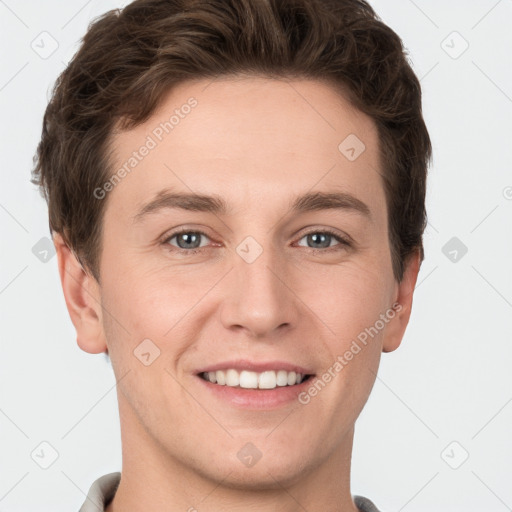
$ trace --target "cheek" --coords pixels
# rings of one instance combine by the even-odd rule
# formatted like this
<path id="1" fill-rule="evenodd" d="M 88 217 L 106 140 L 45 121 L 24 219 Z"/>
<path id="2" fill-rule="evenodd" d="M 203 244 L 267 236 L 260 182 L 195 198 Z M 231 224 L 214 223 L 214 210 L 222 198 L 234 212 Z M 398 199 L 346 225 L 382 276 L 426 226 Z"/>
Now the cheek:
<path id="1" fill-rule="evenodd" d="M 366 261 L 357 262 L 355 260 L 345 265 L 333 265 L 321 273 L 310 274 L 299 281 L 301 291 L 297 294 L 301 297 L 307 297 L 306 304 L 342 339 L 356 335 L 361 330 L 373 324 L 391 305 L 393 286 L 392 277 L 387 269 L 377 261 L 372 264 Z"/>
<path id="2" fill-rule="evenodd" d="M 180 339 L 186 340 L 191 336 L 190 329 L 197 331 L 198 324 L 194 319 L 202 307 L 204 298 L 223 274 L 209 271 L 198 272 L 186 267 L 153 271 L 144 269 L 143 265 L 127 265 L 120 261 L 117 267 L 110 273 L 103 286 L 103 295 L 106 312 L 104 316 L 110 316 L 109 328 L 112 345 L 122 344 L 121 350 L 129 355 L 143 339 L 150 339 L 163 351 L 167 352 L 172 347 L 173 357 L 180 352 Z"/>
<path id="3" fill-rule="evenodd" d="M 187 339 L 196 337 L 203 324 L 215 315 L 215 311 L 230 294 L 230 279 L 221 281 L 228 267 L 222 264 L 176 265 L 172 268 L 159 266 L 155 269 L 145 267 L 142 261 L 131 261 L 127 258 L 117 258 L 116 264 L 111 266 L 103 287 L 105 307 L 115 321 L 112 327 L 123 342 L 123 351 L 132 345 L 130 353 L 144 338 L 152 339 L 163 351 L 172 346 L 173 358 L 184 350 Z M 304 312 L 298 328 L 318 327 L 334 345 L 329 352 L 335 349 L 341 349 L 366 328 L 370 327 L 389 306 L 391 269 L 383 257 L 373 251 L 369 251 L 360 257 L 351 258 L 338 264 L 304 263 L 292 266 L 284 279 L 292 291 L 287 300 L 294 302 L 297 308 Z M 117 337 L 110 342 L 115 345 Z M 332 333 L 337 335 L 333 340 Z"/>

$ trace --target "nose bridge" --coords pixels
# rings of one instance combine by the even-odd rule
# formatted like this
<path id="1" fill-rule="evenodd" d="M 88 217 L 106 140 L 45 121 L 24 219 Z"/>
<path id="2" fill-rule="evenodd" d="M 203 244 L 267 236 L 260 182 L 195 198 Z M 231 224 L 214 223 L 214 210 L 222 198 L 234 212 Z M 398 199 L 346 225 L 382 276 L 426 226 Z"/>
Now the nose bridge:
<path id="1" fill-rule="evenodd" d="M 290 285 L 286 283 L 287 279 L 283 257 L 279 252 L 272 249 L 270 242 L 267 237 L 265 244 L 261 244 L 254 238 L 249 236 L 236 247 L 233 262 L 234 267 L 231 278 L 231 287 L 224 302 L 222 323 L 228 328 L 235 326 L 243 327 L 254 336 L 269 336 L 274 330 L 283 325 L 293 325 L 297 317 L 296 306 L 293 294 L 290 289 Z"/>

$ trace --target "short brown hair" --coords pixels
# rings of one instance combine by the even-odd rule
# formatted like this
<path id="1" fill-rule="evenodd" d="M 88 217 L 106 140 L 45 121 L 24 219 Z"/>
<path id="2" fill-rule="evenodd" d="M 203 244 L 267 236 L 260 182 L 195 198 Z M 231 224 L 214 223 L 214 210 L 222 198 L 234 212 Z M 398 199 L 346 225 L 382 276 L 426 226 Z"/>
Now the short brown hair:
<path id="1" fill-rule="evenodd" d="M 427 170 L 431 155 L 431 143 L 422 115 L 420 83 L 409 65 L 406 52 L 398 35 L 380 20 L 372 8 L 363 0 L 136 0 L 124 8 L 109 11 L 91 23 L 79 50 L 57 80 L 44 116 L 42 134 L 34 161 L 32 183 L 38 185 L 48 203 L 50 232 L 59 232 L 81 262 L 99 282 L 99 257 L 101 253 L 102 221 L 106 201 L 95 198 L 94 190 L 107 181 L 112 171 L 109 164 L 109 139 L 115 126 L 128 129 L 146 121 L 172 87 L 187 80 L 249 74 L 273 78 L 299 78 L 325 81 L 345 95 L 355 107 L 372 118 L 378 129 L 388 214 L 389 238 L 395 280 L 402 281 L 407 257 L 418 250 L 424 260 L 422 236 L 426 225 L 425 199 Z"/>

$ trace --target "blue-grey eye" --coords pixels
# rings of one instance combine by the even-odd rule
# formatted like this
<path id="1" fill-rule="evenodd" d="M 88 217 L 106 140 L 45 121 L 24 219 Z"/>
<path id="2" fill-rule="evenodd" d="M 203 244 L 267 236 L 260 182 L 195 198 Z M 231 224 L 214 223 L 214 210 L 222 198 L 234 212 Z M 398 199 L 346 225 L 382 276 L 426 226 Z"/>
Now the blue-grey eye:
<path id="1" fill-rule="evenodd" d="M 307 238 L 308 243 L 307 247 L 314 249 L 324 249 L 332 247 L 331 242 L 334 240 L 339 242 L 339 244 L 333 244 L 336 245 L 349 245 L 346 241 L 338 235 L 332 232 L 328 231 L 315 231 L 304 235 L 301 239 Z M 310 242 L 313 245 L 309 245 Z"/>
<path id="2" fill-rule="evenodd" d="M 206 234 L 199 231 L 184 231 L 173 234 L 165 241 L 171 245 L 176 246 L 175 244 L 170 244 L 170 240 L 176 239 L 177 247 L 180 249 L 196 249 L 201 247 L 200 243 L 202 235 L 207 238 Z"/>

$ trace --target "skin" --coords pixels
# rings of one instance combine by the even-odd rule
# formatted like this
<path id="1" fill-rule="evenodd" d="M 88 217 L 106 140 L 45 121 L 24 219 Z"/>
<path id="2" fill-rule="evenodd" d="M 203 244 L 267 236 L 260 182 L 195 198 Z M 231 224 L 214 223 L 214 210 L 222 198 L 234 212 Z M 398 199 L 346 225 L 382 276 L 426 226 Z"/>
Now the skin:
<path id="1" fill-rule="evenodd" d="M 107 195 L 100 266 L 100 285 L 83 269 L 57 233 L 55 237 L 63 292 L 80 348 L 89 353 L 109 352 L 117 381 L 123 456 L 121 484 L 107 511 L 267 511 L 294 512 L 298 510 L 357 512 L 350 493 L 350 463 L 355 423 L 375 382 L 381 353 L 395 350 L 400 344 L 410 316 L 414 288 L 420 264 L 418 253 L 409 258 L 403 280 L 397 283 L 392 271 L 377 130 L 371 119 L 355 109 L 327 84 L 308 80 L 291 81 L 248 77 L 190 82 L 176 87 L 148 120 L 132 130 L 116 133 L 111 142 L 117 170 L 159 124 L 193 96 L 199 104 Z M 207 393 L 193 370 L 227 359 L 280 360 L 314 368 L 316 376 L 327 370 L 364 329 L 371 326 L 397 301 L 401 311 L 305 406 L 296 401 L 270 411 L 242 410 Z M 133 217 L 145 203 L 166 186 L 180 192 L 217 193 L 233 208 L 228 216 L 166 208 L 134 224 Z M 294 196 L 310 191 L 341 191 L 352 193 L 369 207 L 372 219 L 350 210 L 323 210 L 291 215 L 287 209 Z M 202 253 L 181 255 L 176 252 L 186 239 L 162 240 L 180 226 L 207 232 L 200 240 Z M 355 161 L 349 161 L 337 147 L 350 134 L 356 134 L 367 148 Z M 134 349 L 147 337 L 159 347 L 161 355 L 146 367 L 133 353 Z M 235 250 L 248 235 L 255 239 L 264 252 L 250 265 Z M 324 245 L 305 235 L 331 228 L 353 239 L 351 248 L 330 237 Z M 252 468 L 241 463 L 236 454 L 249 441 L 263 454 Z"/>

